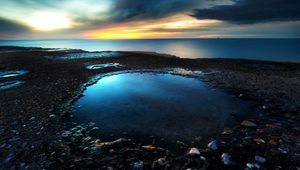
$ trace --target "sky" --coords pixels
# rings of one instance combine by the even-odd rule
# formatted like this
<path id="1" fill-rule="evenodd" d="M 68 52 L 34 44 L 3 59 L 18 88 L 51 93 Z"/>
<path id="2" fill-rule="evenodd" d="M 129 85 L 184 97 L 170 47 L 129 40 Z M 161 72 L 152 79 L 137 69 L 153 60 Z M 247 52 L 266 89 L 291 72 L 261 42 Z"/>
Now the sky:
<path id="1" fill-rule="evenodd" d="M 164 38 L 300 38 L 300 0 L 0 0 L 0 39 L 67 39 L 71 38 L 86 39 L 141 39 Z"/>

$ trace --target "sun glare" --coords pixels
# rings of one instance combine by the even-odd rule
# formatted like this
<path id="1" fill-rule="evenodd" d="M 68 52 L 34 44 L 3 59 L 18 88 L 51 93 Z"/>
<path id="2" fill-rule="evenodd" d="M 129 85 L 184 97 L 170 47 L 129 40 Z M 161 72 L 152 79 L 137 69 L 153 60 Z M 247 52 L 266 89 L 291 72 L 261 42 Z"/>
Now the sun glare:
<path id="1" fill-rule="evenodd" d="M 45 12 L 41 13 L 37 13 L 30 17 L 27 21 L 27 22 L 33 29 L 41 31 L 49 31 L 63 29 L 69 28 L 71 27 L 71 23 L 70 21 L 65 15 L 57 13 L 51 12 Z"/>

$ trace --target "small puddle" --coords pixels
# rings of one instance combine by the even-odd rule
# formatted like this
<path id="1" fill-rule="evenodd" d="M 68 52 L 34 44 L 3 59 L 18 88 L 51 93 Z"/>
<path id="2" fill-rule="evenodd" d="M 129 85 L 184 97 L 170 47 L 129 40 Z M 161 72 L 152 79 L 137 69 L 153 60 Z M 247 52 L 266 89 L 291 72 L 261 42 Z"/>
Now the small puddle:
<path id="1" fill-rule="evenodd" d="M 104 64 L 95 64 L 86 66 L 87 69 L 93 70 L 100 69 L 110 67 L 120 68 L 125 66 L 124 65 L 117 63 L 106 63 Z"/>
<path id="2" fill-rule="evenodd" d="M 84 59 L 101 58 L 109 58 L 116 57 L 120 57 L 123 55 L 119 52 L 114 52 L 116 51 L 109 52 L 111 51 L 107 52 L 106 51 L 104 52 L 87 52 L 77 53 L 73 53 L 62 55 L 54 58 L 59 59 Z"/>
<path id="3" fill-rule="evenodd" d="M 237 97 L 228 94 L 220 90 L 211 87 L 198 79 L 179 75 L 149 72 L 125 72 L 118 74 L 105 76 L 100 79 L 94 84 L 88 86 L 84 92 L 85 96 L 78 99 L 74 104 L 73 117 L 68 120 L 71 125 L 71 122 L 84 123 L 94 122 L 100 129 L 99 139 L 109 139 L 112 133 L 116 137 L 124 137 L 123 134 L 127 134 L 127 136 L 140 142 L 148 142 L 150 136 L 163 140 L 167 143 L 179 140 L 190 142 L 199 136 L 204 140 L 223 131 L 225 127 L 232 127 L 240 123 L 241 120 L 249 117 L 253 118 L 259 112 L 253 105 Z M 232 116 L 232 114 L 237 115 L 238 119 Z"/>
<path id="4" fill-rule="evenodd" d="M 15 87 L 22 85 L 24 82 L 22 81 L 10 81 L 6 82 L 0 83 L 0 90 L 4 90 Z"/>
<path id="5" fill-rule="evenodd" d="M 9 70 L 7 71 L 0 71 L 0 78 L 4 78 L 13 77 L 20 76 L 28 73 L 30 71 L 24 70 Z"/>

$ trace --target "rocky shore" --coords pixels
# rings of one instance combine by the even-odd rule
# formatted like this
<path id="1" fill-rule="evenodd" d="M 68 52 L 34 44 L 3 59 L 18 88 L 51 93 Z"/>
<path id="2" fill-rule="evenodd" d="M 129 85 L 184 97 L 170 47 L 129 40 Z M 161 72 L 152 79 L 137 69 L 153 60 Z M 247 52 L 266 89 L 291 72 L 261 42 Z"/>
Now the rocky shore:
<path id="1" fill-rule="evenodd" d="M 15 81 L 23 82 L 20 86 L 0 91 L 0 169 L 131 169 L 136 170 L 145 169 L 257 169 L 300 170 L 300 64 L 264 61 L 220 59 L 183 59 L 172 56 L 153 53 L 133 52 L 118 52 L 90 53 L 80 50 L 29 48 L 15 47 L 0 47 L 0 71 L 15 70 L 28 70 L 27 74 L 16 76 L 7 76 L 0 79 L 0 84 Z M 231 94 L 255 103 L 263 112 L 259 119 L 249 120 L 240 120 L 240 124 L 233 128 L 227 128 L 220 134 L 207 143 L 190 145 L 180 141 L 174 141 L 180 150 L 184 150 L 186 154 L 178 155 L 154 143 L 148 144 L 140 144 L 126 138 L 114 139 L 107 141 L 93 137 L 93 133 L 101 133 L 101 128 L 95 126 L 92 122 L 88 124 L 79 124 L 67 129 L 65 125 L 65 120 L 70 114 L 70 109 L 73 101 L 81 95 L 84 88 L 84 84 L 90 81 L 92 77 L 102 74 L 125 70 L 149 69 L 173 69 L 176 68 L 192 71 L 215 72 L 211 74 L 205 74 L 202 79 L 216 88 L 223 89 Z M 120 63 L 120 66 L 105 67 L 100 69 L 85 69 L 88 64 Z M 58 59 L 67 55 L 86 56 L 79 59 Z M 231 114 L 238 119 L 239 115 Z M 115 53 L 120 57 L 112 57 Z M 100 55 L 107 55 L 107 58 Z"/>

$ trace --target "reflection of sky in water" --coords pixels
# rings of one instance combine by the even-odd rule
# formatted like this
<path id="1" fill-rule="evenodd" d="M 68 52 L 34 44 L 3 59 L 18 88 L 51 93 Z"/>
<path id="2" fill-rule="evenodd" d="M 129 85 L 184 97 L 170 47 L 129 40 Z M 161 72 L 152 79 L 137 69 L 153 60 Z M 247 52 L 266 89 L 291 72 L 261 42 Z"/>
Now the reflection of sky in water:
<path id="1" fill-rule="evenodd" d="M 5 78 L 18 76 L 23 75 L 28 73 L 30 71 L 24 70 L 8 70 L 6 71 L 0 71 L 0 78 Z"/>
<path id="2" fill-rule="evenodd" d="M 156 40 L 44 40 L 12 41 L 0 41 L 0 45 L 35 46 L 49 48 L 71 48 L 88 50 L 93 51 L 153 51 L 161 53 L 165 53 L 175 55 L 186 58 L 241 58 L 256 59 L 273 60 L 296 61 L 300 61 L 300 39 L 176 39 L 162 40 L 158 39 Z"/>
<path id="3" fill-rule="evenodd" d="M 10 81 L 6 82 L 0 83 L 0 90 L 6 90 L 10 88 L 16 87 L 21 85 L 25 82 L 21 81 Z"/>
<path id="4" fill-rule="evenodd" d="M 180 139 L 187 140 L 193 139 L 197 136 L 207 136 L 221 132 L 225 126 L 231 126 L 237 123 L 229 114 L 234 113 L 242 117 L 255 113 L 254 108 L 239 99 L 222 92 L 209 87 L 201 81 L 197 79 L 168 74 L 140 73 L 122 73 L 101 78 L 97 83 L 90 86 L 83 92 L 87 95 L 80 98 L 75 104 L 74 116 L 70 121 L 86 122 L 94 122 L 101 128 L 101 133 L 112 134 L 120 134 L 125 131 L 134 136 L 148 136 L 152 135 L 165 138 L 172 140 Z"/>

